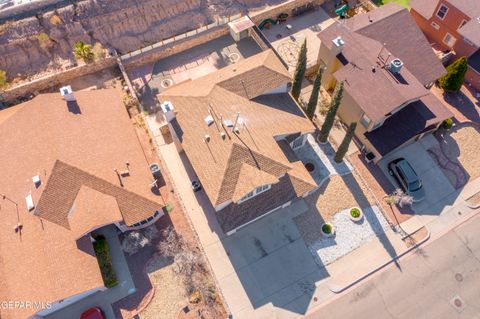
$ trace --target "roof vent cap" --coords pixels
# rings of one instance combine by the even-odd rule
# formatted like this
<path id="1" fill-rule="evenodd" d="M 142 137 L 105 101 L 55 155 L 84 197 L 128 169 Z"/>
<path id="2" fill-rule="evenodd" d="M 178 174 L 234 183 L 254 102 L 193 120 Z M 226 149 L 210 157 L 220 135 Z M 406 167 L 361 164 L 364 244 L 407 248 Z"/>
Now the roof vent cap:
<path id="1" fill-rule="evenodd" d="M 206 134 L 204 137 L 204 142 L 207 143 L 210 141 L 210 135 Z"/>
<path id="2" fill-rule="evenodd" d="M 209 127 L 214 121 L 213 117 L 210 115 L 208 115 L 204 120 Z"/>
<path id="3" fill-rule="evenodd" d="M 41 180 L 39 175 L 36 175 L 32 177 L 32 181 L 36 188 L 38 188 L 41 184 Z"/>
<path id="4" fill-rule="evenodd" d="M 396 73 L 395 74 L 400 72 L 404 64 L 400 59 L 396 58 L 389 63 L 389 69 L 392 73 Z"/>
<path id="5" fill-rule="evenodd" d="M 68 102 L 69 101 L 74 101 L 76 100 L 72 89 L 70 85 L 68 85 L 60 88 L 60 92 L 62 97 Z"/>
<path id="6" fill-rule="evenodd" d="M 224 120 L 223 123 L 225 126 L 229 127 L 233 127 L 234 123 L 230 120 L 226 119 L 228 120 Z"/>
<path id="7" fill-rule="evenodd" d="M 332 40 L 332 42 L 333 42 L 335 46 L 340 47 L 342 47 L 345 43 L 345 42 L 341 36 L 339 36 Z"/>
<path id="8" fill-rule="evenodd" d="M 29 211 L 31 211 L 35 206 L 33 200 L 33 198 L 31 194 L 29 194 L 29 195 L 25 197 L 26 203 L 28 210 Z"/>

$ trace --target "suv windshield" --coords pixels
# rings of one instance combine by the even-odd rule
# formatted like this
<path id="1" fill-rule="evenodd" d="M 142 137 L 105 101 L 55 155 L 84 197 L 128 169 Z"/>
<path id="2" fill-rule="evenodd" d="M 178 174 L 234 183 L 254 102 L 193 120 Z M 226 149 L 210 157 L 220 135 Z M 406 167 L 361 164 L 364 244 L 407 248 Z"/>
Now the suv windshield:
<path id="1" fill-rule="evenodd" d="M 408 184 L 408 190 L 411 191 L 415 191 L 421 188 L 422 186 L 421 182 L 419 181 L 421 180 L 417 180 L 417 181 L 412 182 Z"/>

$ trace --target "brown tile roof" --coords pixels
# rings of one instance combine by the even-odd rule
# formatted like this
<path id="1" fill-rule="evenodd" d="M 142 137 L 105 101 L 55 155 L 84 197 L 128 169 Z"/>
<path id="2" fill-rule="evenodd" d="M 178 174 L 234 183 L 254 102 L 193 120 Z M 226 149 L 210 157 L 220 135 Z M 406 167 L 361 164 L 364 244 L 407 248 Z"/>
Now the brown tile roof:
<path id="1" fill-rule="evenodd" d="M 435 9 L 437 6 L 439 2 L 439 0 L 411 0 L 409 4 L 411 8 L 417 12 L 421 15 L 426 19 L 430 19 L 434 13 Z"/>
<path id="2" fill-rule="evenodd" d="M 238 202 L 241 198 L 249 192 L 253 190 L 259 185 L 264 185 L 277 183 L 279 181 L 277 177 L 266 172 L 258 168 L 244 162 L 241 166 L 233 194 L 231 199 L 235 202 Z"/>
<path id="3" fill-rule="evenodd" d="M 387 70 L 377 57 L 382 48 L 380 43 L 364 36 L 353 32 L 344 32 L 342 36 L 345 42 L 342 54 L 349 63 L 334 73 L 336 79 L 344 82 L 345 91 L 359 104 L 362 109 L 372 121 L 378 121 L 384 118 L 384 116 L 393 111 L 408 101 L 412 101 L 430 93 L 409 71 L 406 67 L 402 68 L 401 72 L 396 75 Z M 381 57 L 386 60 L 389 52 L 383 49 Z M 392 56 L 388 59 L 392 60 L 395 56 Z"/>
<path id="4" fill-rule="evenodd" d="M 128 225 L 132 225 L 154 214 L 156 211 L 161 209 L 161 205 L 120 187 L 70 165 L 57 160 L 52 170 L 52 173 L 35 209 L 35 214 L 41 218 L 57 224 L 70 230 L 70 219 L 72 207 L 76 204 L 79 199 L 79 191 L 85 187 L 104 194 L 112 198 L 116 201 L 117 209 L 119 214 L 115 214 L 113 221 L 122 220 Z"/>
<path id="5" fill-rule="evenodd" d="M 167 90 L 158 96 L 160 101 L 171 101 L 177 113 L 175 123 L 177 134 L 181 136 L 182 145 L 211 202 L 215 206 L 238 197 L 243 186 L 236 192 L 239 179 L 251 176 L 251 186 L 258 186 L 272 182 L 271 175 L 277 179 L 296 170 L 305 170 L 303 166 L 292 165 L 274 138 L 300 132 L 314 132 L 314 127 L 288 94 L 263 94 L 288 83 L 290 79 L 289 74 L 272 51 L 268 50 L 201 78 L 179 84 Z M 239 133 L 232 132 L 232 128 L 222 127 L 220 116 L 225 120 L 235 121 L 238 112 L 240 113 L 237 128 Z M 304 183 L 313 188 L 317 185 L 308 173 L 304 177 Z M 216 122 L 208 127 L 204 120 L 211 112 Z M 209 135 L 211 140 L 207 143 L 203 142 L 205 135 Z M 244 165 L 248 165 L 255 169 L 245 169 Z M 258 169 L 266 174 L 255 174 Z M 253 217 L 249 215 L 242 217 L 247 219 Z M 222 139 L 221 132 L 227 135 Z"/>
<path id="6" fill-rule="evenodd" d="M 448 118 L 454 117 L 453 115 L 432 93 L 416 102 L 409 104 L 386 120 L 382 126 L 375 130 L 365 133 L 365 136 L 381 155 L 385 155 L 403 144 L 415 136 L 421 133 L 435 128 L 437 124 Z"/>
<path id="7" fill-rule="evenodd" d="M 150 190 L 150 184 L 153 180 L 135 132 L 118 91 L 111 89 L 76 92 L 77 105 L 68 105 L 59 94 L 43 94 L 12 109 L 7 109 L 8 117 L 0 110 L 0 150 L 0 192 L 18 204 L 18 216 L 13 204 L 0 198 L 1 209 L 0 248 L 0 300 L 34 300 L 51 302 L 104 285 L 89 237 L 77 237 L 93 227 L 116 221 L 121 216 L 130 223 L 151 215 L 151 208 L 142 212 L 135 206 L 132 210 L 129 201 L 138 196 L 148 200 L 149 204 L 159 200 Z M 18 309 L 10 311 L 1 309 L 1 318 L 23 318 L 33 313 L 35 309 Z M 113 169 L 124 170 L 126 161 L 130 164 L 130 176 L 123 178 L 124 188 L 120 188 L 118 178 Z M 30 194 L 44 219 L 27 210 L 25 197 Z M 70 178 L 81 176 L 83 188 L 77 181 L 59 179 L 64 173 Z M 32 178 L 38 174 L 43 182 L 38 188 L 33 185 Z M 19 221 L 23 226 L 21 236 L 13 230 Z M 55 212 L 52 205 L 56 201 L 60 210 Z M 117 213 L 110 211 L 104 212 L 117 207 L 121 210 Z M 71 204 L 70 209 L 65 220 L 65 210 Z"/>
<path id="8" fill-rule="evenodd" d="M 394 3 L 390 3 L 371 11 L 367 14 L 361 14 L 347 20 L 346 24 L 349 29 L 385 45 L 386 49 L 403 61 L 405 65 L 421 84 L 427 85 L 435 81 L 446 72 L 442 64 L 433 51 L 426 37 L 418 27 L 408 11 L 404 8 Z"/>

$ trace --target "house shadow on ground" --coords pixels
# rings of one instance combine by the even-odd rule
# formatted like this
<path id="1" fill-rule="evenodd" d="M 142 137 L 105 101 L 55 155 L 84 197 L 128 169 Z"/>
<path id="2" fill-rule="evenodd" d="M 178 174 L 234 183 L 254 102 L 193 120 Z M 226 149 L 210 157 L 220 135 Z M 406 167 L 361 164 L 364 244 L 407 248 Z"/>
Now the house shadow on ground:
<path id="1" fill-rule="evenodd" d="M 230 236 L 226 236 L 218 222 L 213 208 L 204 191 L 194 193 L 206 216 L 211 231 L 219 236 L 221 247 L 215 249 L 223 249 L 228 257 L 228 262 L 232 265 L 234 272 L 222 273 L 222 277 L 216 274 L 220 288 L 228 301 L 236 300 L 235 304 L 229 303 L 230 310 L 235 314 L 251 307 L 256 309 L 269 304 L 299 314 L 304 314 L 314 299 L 317 282 L 329 276 L 325 268 L 318 265 L 315 261 L 296 225 L 294 218 L 308 210 L 308 206 L 303 198 L 293 201 L 291 205 L 277 210 L 262 218 L 238 230 Z M 239 280 L 249 301 L 239 297 L 244 294 L 240 291 L 232 291 L 232 283 L 236 276 Z M 191 165 L 185 155 L 181 157 L 191 180 L 197 180 Z M 321 219 L 320 214 L 316 214 L 317 218 Z M 320 219 L 316 224 L 323 224 Z"/>

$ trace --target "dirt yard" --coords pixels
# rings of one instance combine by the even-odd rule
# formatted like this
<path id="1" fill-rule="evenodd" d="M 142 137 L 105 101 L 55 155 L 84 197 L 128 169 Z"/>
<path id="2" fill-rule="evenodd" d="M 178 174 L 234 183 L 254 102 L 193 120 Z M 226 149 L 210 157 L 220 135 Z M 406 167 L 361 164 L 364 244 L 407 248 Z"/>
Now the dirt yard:
<path id="1" fill-rule="evenodd" d="M 443 151 L 448 158 L 452 161 L 460 164 L 469 176 L 469 180 L 473 180 L 480 177 L 480 157 L 478 154 L 480 142 L 480 129 L 477 124 L 469 123 L 463 123 L 455 126 L 443 136 L 443 142 L 441 145 Z"/>

